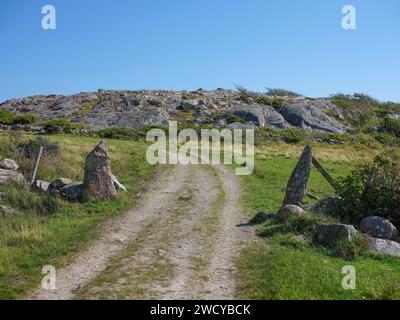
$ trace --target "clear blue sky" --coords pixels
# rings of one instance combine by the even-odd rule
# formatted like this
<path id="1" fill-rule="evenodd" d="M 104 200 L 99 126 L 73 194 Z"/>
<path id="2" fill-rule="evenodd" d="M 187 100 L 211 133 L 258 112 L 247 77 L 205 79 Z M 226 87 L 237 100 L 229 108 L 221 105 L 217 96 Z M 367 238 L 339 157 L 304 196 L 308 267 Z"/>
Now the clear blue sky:
<path id="1" fill-rule="evenodd" d="M 51 93 L 68 94 L 99 89 L 159 89 L 234 88 L 235 83 L 256 91 L 264 91 L 264 86 L 290 89 L 312 97 L 340 93 L 364 92 L 383 100 L 400 101 L 400 0 L 157 0 L 116 0 L 112 1 L 96 0 L 15 0 L 0 2 L 0 101 L 14 97 Z M 357 30 L 347 32 L 341 28 L 341 7 L 347 4 L 353 4 L 357 10 Z M 44 31 L 41 27 L 42 5 L 53 4 L 57 11 L 57 30 Z"/>

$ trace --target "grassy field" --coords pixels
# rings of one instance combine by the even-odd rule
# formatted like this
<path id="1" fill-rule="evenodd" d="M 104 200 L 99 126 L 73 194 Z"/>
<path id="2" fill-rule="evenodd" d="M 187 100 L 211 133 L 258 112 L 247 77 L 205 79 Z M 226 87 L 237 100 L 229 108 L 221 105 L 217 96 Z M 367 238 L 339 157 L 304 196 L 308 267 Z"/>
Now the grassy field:
<path id="1" fill-rule="evenodd" d="M 144 181 L 150 178 L 154 170 L 145 160 L 145 144 L 132 141 L 109 140 L 111 166 L 114 174 L 128 189 L 128 193 L 119 193 L 117 199 L 108 202 L 68 203 L 60 199 L 53 199 L 33 193 L 29 193 L 27 189 L 10 185 L 7 190 L 7 198 L 0 204 L 9 205 L 18 209 L 19 213 L 0 217 L 0 299 L 12 299 L 19 298 L 29 289 L 39 284 L 42 277 L 42 266 L 47 265 L 60 266 L 71 260 L 72 254 L 82 249 L 88 242 L 96 237 L 96 227 L 107 218 L 119 213 L 134 205 L 134 195 L 140 192 L 144 187 Z M 49 136 L 48 140 L 59 142 L 62 154 L 58 157 L 45 157 L 41 164 L 37 178 L 49 181 L 59 177 L 68 177 L 75 181 L 82 181 L 85 158 L 100 139 L 62 135 L 64 136 Z M 30 174 L 34 161 L 21 157 L 13 147 L 35 137 L 29 136 L 18 136 L 1 133 L 0 138 L 1 142 L 0 156 L 15 159 L 21 164 L 21 170 L 27 178 Z"/>
<path id="2" fill-rule="evenodd" d="M 335 251 L 304 241 L 295 230 L 280 228 L 275 221 L 268 221 L 259 227 L 260 240 L 242 253 L 238 262 L 240 281 L 239 293 L 240 298 L 251 299 L 400 299 L 400 260 L 393 258 L 372 256 L 364 253 L 357 253 L 350 259 L 339 258 Z M 275 213 L 280 207 L 284 194 L 284 189 L 301 151 L 304 146 L 296 146 L 278 143 L 258 148 L 254 175 L 244 176 L 242 181 L 244 190 L 242 200 L 250 218 L 260 211 Z M 359 163 L 364 163 L 383 150 L 376 150 L 348 145 L 332 146 L 325 144 L 319 144 L 314 147 L 314 154 L 334 178 L 346 175 Z M 313 169 L 309 183 L 309 191 L 321 198 L 335 193 L 317 170 Z M 344 290 L 341 285 L 343 277 L 342 268 L 347 265 L 356 267 L 356 290 Z M 330 219 L 325 217 L 311 216 L 317 220 Z"/>

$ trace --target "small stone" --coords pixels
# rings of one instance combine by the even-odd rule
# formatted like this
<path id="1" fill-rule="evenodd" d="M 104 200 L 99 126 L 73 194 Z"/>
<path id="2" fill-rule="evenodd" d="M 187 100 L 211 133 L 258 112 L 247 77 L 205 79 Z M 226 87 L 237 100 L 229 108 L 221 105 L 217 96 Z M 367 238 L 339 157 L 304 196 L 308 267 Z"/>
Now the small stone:
<path id="1" fill-rule="evenodd" d="M 54 180 L 50 183 L 49 189 L 54 189 L 58 190 L 62 188 L 71 183 L 72 183 L 72 180 L 68 178 L 58 178 Z"/>
<path id="2" fill-rule="evenodd" d="M 303 214 L 306 212 L 300 207 L 295 205 L 286 205 L 282 207 L 281 208 L 277 214 L 278 220 L 283 221 L 281 222 L 285 221 L 291 217 L 304 215 Z"/>
<path id="3" fill-rule="evenodd" d="M 4 159 L 0 161 L 0 168 L 2 169 L 11 170 L 15 171 L 19 169 L 19 165 L 13 160 L 9 159 Z"/>
<path id="4" fill-rule="evenodd" d="M 45 181 L 40 180 L 36 180 L 32 186 L 32 191 L 37 191 L 35 192 L 43 193 L 43 194 L 47 192 L 50 185 L 50 183 Z"/>
<path id="5" fill-rule="evenodd" d="M 80 201 L 82 198 L 82 189 L 83 183 L 81 182 L 74 182 L 76 183 L 71 183 L 63 187 L 60 191 L 60 195 L 69 201 Z"/>
<path id="6" fill-rule="evenodd" d="M 23 175 L 13 170 L 0 169 L 0 186 L 3 186 L 11 182 L 16 182 L 20 184 L 23 184 L 25 181 L 25 179 Z"/>

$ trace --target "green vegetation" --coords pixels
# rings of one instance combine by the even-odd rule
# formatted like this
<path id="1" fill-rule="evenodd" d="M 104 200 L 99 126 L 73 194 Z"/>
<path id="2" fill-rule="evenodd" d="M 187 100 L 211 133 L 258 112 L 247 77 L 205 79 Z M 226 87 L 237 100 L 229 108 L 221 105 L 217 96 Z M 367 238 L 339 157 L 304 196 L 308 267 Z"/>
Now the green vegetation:
<path id="1" fill-rule="evenodd" d="M 339 197 L 334 208 L 332 208 L 330 213 L 343 221 L 354 224 L 358 224 L 364 217 L 376 215 L 385 217 L 391 221 L 396 225 L 400 226 L 400 167 L 399 162 L 388 156 L 380 155 L 375 158 L 373 164 L 362 166 L 353 170 L 352 174 L 339 180 L 337 193 Z M 365 186 L 371 172 L 376 172 L 371 184 L 367 189 Z"/>
<path id="2" fill-rule="evenodd" d="M 84 129 L 87 127 L 83 124 L 77 123 L 71 123 L 68 119 L 64 118 L 59 118 L 61 119 L 57 119 L 46 121 L 43 125 L 44 129 L 47 134 L 51 134 L 64 133 L 68 134 L 76 132 L 80 133 L 80 130 Z"/>
<path id="3" fill-rule="evenodd" d="M 368 130 L 369 128 L 379 124 L 383 118 L 392 113 L 399 112 L 400 108 L 400 105 L 392 102 L 381 102 L 365 94 L 357 93 L 350 95 L 338 94 L 331 96 L 331 101 L 339 107 L 343 109 L 346 121 L 360 130 Z"/>
<path id="4" fill-rule="evenodd" d="M 27 125 L 32 124 L 36 122 L 36 119 L 34 115 L 30 115 L 30 114 L 26 115 L 18 114 L 13 113 L 6 109 L 1 109 L 0 112 L 0 124 L 7 125 L 14 125 L 18 124 L 23 125 Z"/>
<path id="5" fill-rule="evenodd" d="M 238 90 L 240 96 L 240 100 L 247 103 L 254 103 L 266 105 L 269 105 L 275 108 L 279 108 L 283 106 L 287 101 L 286 97 L 271 98 L 268 92 L 268 96 L 267 94 L 262 94 L 249 91 L 241 86 L 237 86 L 237 90 Z"/>
<path id="6" fill-rule="evenodd" d="M 100 223 L 110 217 L 126 210 L 134 204 L 134 195 L 143 189 L 142 181 L 150 178 L 154 169 L 145 160 L 145 144 L 131 141 L 110 140 L 109 145 L 112 171 L 128 189 L 128 193 L 119 193 L 117 199 L 105 202 L 95 201 L 87 203 L 68 203 L 61 199 L 30 193 L 27 189 L 12 185 L 6 187 L 7 198 L 0 203 L 3 205 L 9 205 L 18 209 L 18 213 L 10 214 L 0 217 L 0 299 L 12 299 L 21 297 L 27 290 L 38 285 L 42 277 L 41 270 L 42 266 L 49 264 L 58 267 L 70 261 L 72 254 L 77 252 L 86 246 L 89 241 L 95 239 L 98 235 L 96 231 Z M 98 138 L 53 135 L 48 137 L 50 143 L 58 142 L 62 152 L 57 156 L 51 153 L 46 154 L 38 170 L 38 178 L 47 181 L 60 177 L 67 177 L 77 181 L 82 181 L 85 157 L 98 142 Z M 18 146 L 26 144 L 33 140 L 31 136 L 15 134 L 7 135 L 2 133 L 0 147 L 0 156 L 13 158 L 21 164 L 21 169 L 25 176 L 29 176 L 33 167 L 34 159 L 26 158 Z"/>
<path id="7" fill-rule="evenodd" d="M 274 96 L 289 97 L 297 97 L 301 96 L 300 94 L 292 91 L 280 88 L 266 88 L 267 90 L 268 95 Z"/>
<path id="8" fill-rule="evenodd" d="M 102 100 L 98 99 L 90 102 L 88 102 L 82 105 L 78 111 L 74 112 L 74 114 L 73 115 L 81 117 L 83 117 L 90 113 L 96 105 L 100 103 L 101 101 Z"/>
<path id="9" fill-rule="evenodd" d="M 124 140 L 134 139 L 137 140 L 142 137 L 140 134 L 135 131 L 125 128 L 109 128 L 107 129 L 101 130 L 95 133 L 98 136 L 102 138 Z"/>
<path id="10" fill-rule="evenodd" d="M 270 143 L 258 147 L 254 175 L 242 177 L 244 193 L 241 200 L 250 218 L 262 210 L 272 216 L 258 227 L 259 241 L 243 251 L 238 260 L 239 280 L 240 284 L 238 290 L 240 298 L 251 299 L 400 299 L 400 266 L 398 258 L 374 256 L 367 254 L 362 241 L 358 239 L 352 243 L 341 244 L 334 249 L 315 244 L 313 240 L 315 223 L 337 222 L 335 217 L 309 212 L 303 217 L 290 219 L 282 224 L 273 217 L 281 205 L 286 184 L 303 146 L 278 143 Z M 368 147 L 356 144 L 352 147 L 346 144 L 332 146 L 319 143 L 314 149 L 315 155 L 331 175 L 336 179 L 347 175 L 358 166 L 369 162 L 373 155 Z M 308 190 L 319 198 L 335 194 L 333 190 L 315 168 L 311 174 Z M 344 290 L 341 285 L 343 277 L 342 268 L 347 265 L 356 267 L 357 285 L 356 290 Z M 342 156 L 348 152 L 352 153 L 349 159 Z M 306 199 L 311 205 L 316 200 Z"/>
<path id="11" fill-rule="evenodd" d="M 393 135 L 397 138 L 400 138 L 400 120 L 396 120 L 392 119 L 387 116 L 382 120 L 379 130 L 382 132 L 388 133 Z"/>

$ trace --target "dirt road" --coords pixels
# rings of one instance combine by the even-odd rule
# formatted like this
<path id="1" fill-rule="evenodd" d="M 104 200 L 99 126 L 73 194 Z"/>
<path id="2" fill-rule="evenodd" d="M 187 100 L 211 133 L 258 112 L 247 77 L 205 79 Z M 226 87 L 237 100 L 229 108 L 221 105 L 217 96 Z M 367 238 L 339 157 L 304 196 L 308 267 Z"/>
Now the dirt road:
<path id="1" fill-rule="evenodd" d="M 254 230 L 245 230 L 236 226 L 246 221 L 239 204 L 240 189 L 239 180 L 232 170 L 224 166 L 188 165 L 179 165 L 172 168 L 167 169 L 152 183 L 135 208 L 108 221 L 101 228 L 103 235 L 75 258 L 73 263 L 56 272 L 56 290 L 45 290 L 39 287 L 27 297 L 34 299 L 235 299 L 235 259 L 243 246 L 248 242 L 249 235 Z"/>

